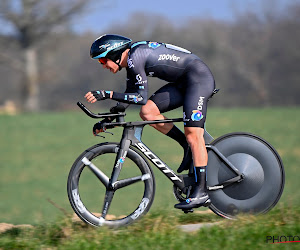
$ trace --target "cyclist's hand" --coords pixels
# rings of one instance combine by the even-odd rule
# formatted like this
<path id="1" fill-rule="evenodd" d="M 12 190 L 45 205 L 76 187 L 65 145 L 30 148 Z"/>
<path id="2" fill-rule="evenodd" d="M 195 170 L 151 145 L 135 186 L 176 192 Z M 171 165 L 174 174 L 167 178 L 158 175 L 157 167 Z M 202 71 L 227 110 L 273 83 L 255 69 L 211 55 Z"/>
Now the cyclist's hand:
<path id="1" fill-rule="evenodd" d="M 88 102 L 93 103 L 97 101 L 99 101 L 107 99 L 111 97 L 112 91 L 96 90 L 95 91 L 91 91 L 86 94 L 85 97 Z"/>

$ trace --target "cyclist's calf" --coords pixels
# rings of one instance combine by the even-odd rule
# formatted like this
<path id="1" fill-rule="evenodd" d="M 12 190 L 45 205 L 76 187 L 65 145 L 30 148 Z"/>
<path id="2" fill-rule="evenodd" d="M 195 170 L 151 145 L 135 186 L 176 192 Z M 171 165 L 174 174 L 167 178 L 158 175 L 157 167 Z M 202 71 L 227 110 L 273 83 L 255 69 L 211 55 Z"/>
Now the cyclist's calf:
<path id="1" fill-rule="evenodd" d="M 208 158 L 203 135 L 204 135 L 204 129 L 197 127 L 185 127 L 185 133 L 187 141 L 189 144 L 191 148 L 193 154 L 193 158 L 194 166 L 206 166 Z"/>

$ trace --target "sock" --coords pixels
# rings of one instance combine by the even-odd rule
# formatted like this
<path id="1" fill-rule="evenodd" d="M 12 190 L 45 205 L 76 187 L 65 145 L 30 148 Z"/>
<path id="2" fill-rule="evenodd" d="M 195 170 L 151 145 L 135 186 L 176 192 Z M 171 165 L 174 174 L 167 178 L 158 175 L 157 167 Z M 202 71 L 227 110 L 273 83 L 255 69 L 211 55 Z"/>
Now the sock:
<path id="1" fill-rule="evenodd" d="M 206 178 L 206 166 L 202 167 L 194 167 L 196 183 L 196 186 L 194 191 L 191 197 L 193 197 L 193 198 L 201 196 L 203 193 L 207 193 Z"/>
<path id="2" fill-rule="evenodd" d="M 174 125 L 172 128 L 166 135 L 176 141 L 185 149 L 189 148 L 188 147 L 188 144 L 186 140 L 186 138 L 183 132 Z"/>
<path id="3" fill-rule="evenodd" d="M 180 165 L 177 171 L 179 173 L 180 173 L 185 170 L 188 170 L 191 165 L 192 167 L 192 160 L 191 151 L 188 144 L 186 140 L 185 134 L 179 129 L 174 125 L 172 128 L 166 135 L 176 141 L 181 145 L 184 150 L 184 155 L 183 160 Z"/>

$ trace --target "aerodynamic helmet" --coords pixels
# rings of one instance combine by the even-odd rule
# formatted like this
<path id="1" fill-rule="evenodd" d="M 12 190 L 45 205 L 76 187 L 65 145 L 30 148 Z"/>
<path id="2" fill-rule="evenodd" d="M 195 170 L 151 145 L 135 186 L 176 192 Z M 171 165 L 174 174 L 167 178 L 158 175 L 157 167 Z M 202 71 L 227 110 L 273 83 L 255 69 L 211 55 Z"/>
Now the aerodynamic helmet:
<path id="1" fill-rule="evenodd" d="M 102 36 L 101 36 L 95 40 L 91 47 L 90 52 L 90 57 L 94 59 L 105 58 L 111 59 L 111 60 L 115 62 L 119 59 L 120 59 L 122 54 L 126 49 L 130 47 L 132 40 L 126 37 L 118 35 L 112 34 L 106 34 Z"/>

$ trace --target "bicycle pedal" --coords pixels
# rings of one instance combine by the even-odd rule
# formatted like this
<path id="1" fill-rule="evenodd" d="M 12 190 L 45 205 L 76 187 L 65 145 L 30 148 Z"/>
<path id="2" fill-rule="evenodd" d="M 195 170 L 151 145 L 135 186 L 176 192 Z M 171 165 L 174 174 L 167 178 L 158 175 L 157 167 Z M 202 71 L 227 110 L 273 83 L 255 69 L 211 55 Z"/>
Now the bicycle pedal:
<path id="1" fill-rule="evenodd" d="M 195 211 L 192 209 L 183 210 L 185 209 L 181 210 L 186 214 L 189 213 L 193 213 Z"/>

